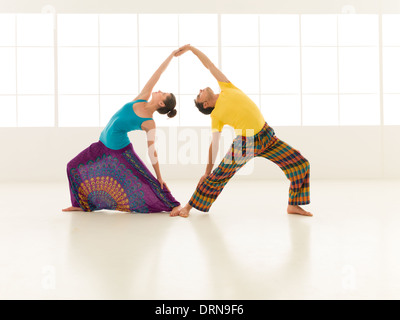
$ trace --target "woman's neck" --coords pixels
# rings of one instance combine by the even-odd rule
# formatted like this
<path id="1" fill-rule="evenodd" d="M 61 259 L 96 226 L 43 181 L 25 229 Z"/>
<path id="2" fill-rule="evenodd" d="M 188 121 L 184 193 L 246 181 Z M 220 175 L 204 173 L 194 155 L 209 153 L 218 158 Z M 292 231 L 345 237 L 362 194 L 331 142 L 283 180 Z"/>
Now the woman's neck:
<path id="1" fill-rule="evenodd" d="M 146 109 L 152 114 L 158 109 L 158 105 L 154 102 L 151 99 L 145 106 Z"/>

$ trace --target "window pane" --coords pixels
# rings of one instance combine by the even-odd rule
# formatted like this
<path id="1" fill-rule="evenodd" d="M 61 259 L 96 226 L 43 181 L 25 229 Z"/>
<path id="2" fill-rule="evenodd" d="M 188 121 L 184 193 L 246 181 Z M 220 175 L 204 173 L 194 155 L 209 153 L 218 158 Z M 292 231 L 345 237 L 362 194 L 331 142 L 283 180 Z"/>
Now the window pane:
<path id="1" fill-rule="evenodd" d="M 379 52 L 378 48 L 339 48 L 339 85 L 341 93 L 375 93 L 379 92 Z"/>
<path id="2" fill-rule="evenodd" d="M 197 95 L 200 89 L 204 89 L 206 87 L 211 87 L 215 91 L 220 89 L 215 79 L 212 75 L 208 69 L 206 69 L 196 56 L 190 54 L 186 54 L 179 57 L 180 86 L 180 92 L 186 94 Z M 200 48 L 198 49 L 205 53 L 213 63 L 218 66 L 218 48 Z"/>
<path id="3" fill-rule="evenodd" d="M 236 86 L 247 94 L 259 94 L 259 48 L 222 48 L 222 71 L 229 80 Z"/>
<path id="4" fill-rule="evenodd" d="M 102 14 L 99 16 L 100 34 L 100 46 L 137 46 L 137 14 Z"/>
<path id="5" fill-rule="evenodd" d="M 301 125 L 301 118 L 300 95 L 261 95 L 261 109 L 265 119 L 268 124 L 272 126 L 296 126 Z"/>
<path id="6" fill-rule="evenodd" d="M 400 15 L 398 14 L 385 14 L 383 15 L 382 16 L 382 37 L 383 45 L 386 46 L 400 46 L 400 32 L 399 34 L 400 26 Z"/>
<path id="7" fill-rule="evenodd" d="M 16 94 L 16 69 L 15 48 L 0 48 L 0 94 Z"/>
<path id="8" fill-rule="evenodd" d="M 205 46 L 218 46 L 218 16 L 215 14 L 184 14 L 179 16 L 179 45 L 194 44 L 198 47 Z"/>
<path id="9" fill-rule="evenodd" d="M 140 48 L 140 54 L 139 58 L 140 64 L 139 66 L 140 70 L 140 84 L 139 91 L 141 91 L 147 82 L 162 63 L 175 48 L 169 47 L 171 48 Z M 173 59 L 167 69 L 162 75 L 160 79 L 154 87 L 153 91 L 157 91 L 160 90 L 164 92 L 171 92 L 178 95 L 178 59 Z"/>
<path id="10" fill-rule="evenodd" d="M 299 46 L 299 15 L 283 14 L 285 15 L 277 14 L 271 14 L 267 15 L 260 15 L 260 46 Z"/>
<path id="11" fill-rule="evenodd" d="M 50 127 L 54 126 L 55 119 L 54 108 L 54 96 L 18 96 L 18 127 Z"/>
<path id="12" fill-rule="evenodd" d="M 374 94 L 370 95 L 340 95 L 340 125 L 380 125 L 380 109 L 379 96 Z"/>
<path id="13" fill-rule="evenodd" d="M 338 95 L 303 95 L 302 101 L 303 103 L 303 125 L 314 126 L 321 126 L 338 125 Z"/>
<path id="14" fill-rule="evenodd" d="M 195 96 L 189 95 L 180 95 L 180 126 L 198 126 L 211 127 L 211 119 L 209 115 L 205 115 L 199 112 L 194 103 Z"/>
<path id="15" fill-rule="evenodd" d="M 59 95 L 59 108 L 58 112 L 59 116 L 59 127 L 94 127 L 99 126 L 99 97 L 96 95 L 89 96 L 81 95 L 72 96 Z"/>
<path id="16" fill-rule="evenodd" d="M 133 100 L 137 95 L 137 93 L 134 93 L 130 95 L 100 95 L 100 126 L 102 127 L 106 126 L 109 121 L 114 114 L 127 103 Z"/>
<path id="17" fill-rule="evenodd" d="M 261 64 L 260 68 L 261 76 L 261 89 L 262 93 L 300 93 L 300 52 L 299 48 L 261 48 Z"/>
<path id="18" fill-rule="evenodd" d="M 99 89 L 98 50 L 97 48 L 60 48 L 58 51 L 58 85 L 60 94 L 98 94 Z"/>
<path id="19" fill-rule="evenodd" d="M 383 88 L 384 92 L 389 93 L 400 93 L 400 48 L 391 47 L 393 48 L 383 48 Z"/>
<path id="20" fill-rule="evenodd" d="M 338 89 L 338 84 L 337 48 L 302 48 L 302 79 L 303 77 L 302 87 L 303 93 L 337 93 Z"/>
<path id="21" fill-rule="evenodd" d="M 18 94 L 54 94 L 54 53 L 53 49 L 47 48 L 17 48 L 17 64 Z"/>
<path id="22" fill-rule="evenodd" d="M 16 44 L 16 28 L 15 15 L 9 14 L 0 14 L 0 46 L 15 46 Z"/>
<path id="23" fill-rule="evenodd" d="M 17 46 L 54 46 L 54 16 L 51 14 L 17 14 Z"/>
<path id="24" fill-rule="evenodd" d="M 178 15 L 170 14 L 139 14 L 139 46 L 178 46 Z"/>
<path id="25" fill-rule="evenodd" d="M 14 96 L 0 96 L 0 127 L 14 127 L 17 125 L 16 118 L 17 120 L 16 107 L 16 97 Z"/>
<path id="26" fill-rule="evenodd" d="M 100 92 L 104 94 L 128 94 L 138 91 L 138 71 L 137 48 L 100 48 Z"/>
<path id="27" fill-rule="evenodd" d="M 258 46 L 259 42 L 258 37 L 258 15 L 232 14 L 222 14 L 221 17 L 221 40 L 222 46 Z"/>
<path id="28" fill-rule="evenodd" d="M 400 95 L 386 95 L 388 94 L 384 95 L 384 125 L 400 125 Z"/>
<path id="29" fill-rule="evenodd" d="M 379 43 L 379 24 L 378 15 L 358 14 L 343 14 L 338 16 L 338 34 L 339 46 L 366 46 L 370 45 L 377 46 Z"/>
<path id="30" fill-rule="evenodd" d="M 301 36 L 302 46 L 337 46 L 337 16 L 328 14 L 309 14 L 307 15 L 301 15 Z"/>
<path id="31" fill-rule="evenodd" d="M 98 31 L 98 15 L 92 14 L 58 14 L 57 17 L 58 41 L 58 46 L 98 46 L 98 40 L 99 36 Z"/>

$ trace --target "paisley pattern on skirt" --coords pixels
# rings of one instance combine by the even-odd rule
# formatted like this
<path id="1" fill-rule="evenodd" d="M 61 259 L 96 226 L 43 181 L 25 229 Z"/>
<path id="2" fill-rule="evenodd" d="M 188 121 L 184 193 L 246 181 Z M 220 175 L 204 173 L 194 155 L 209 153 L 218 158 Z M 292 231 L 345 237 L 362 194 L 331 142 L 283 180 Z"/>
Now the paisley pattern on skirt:
<path id="1" fill-rule="evenodd" d="M 142 213 L 170 211 L 175 207 L 181 205 L 173 197 L 171 193 L 165 188 L 162 190 L 158 181 L 147 168 L 134 151 L 131 144 L 120 150 L 113 150 L 106 147 L 101 141 L 93 144 L 83 151 L 76 157 L 67 164 L 67 173 L 70 185 L 71 201 L 73 206 L 80 207 L 85 211 L 92 211 L 105 209 L 129 212 L 138 212 Z"/>

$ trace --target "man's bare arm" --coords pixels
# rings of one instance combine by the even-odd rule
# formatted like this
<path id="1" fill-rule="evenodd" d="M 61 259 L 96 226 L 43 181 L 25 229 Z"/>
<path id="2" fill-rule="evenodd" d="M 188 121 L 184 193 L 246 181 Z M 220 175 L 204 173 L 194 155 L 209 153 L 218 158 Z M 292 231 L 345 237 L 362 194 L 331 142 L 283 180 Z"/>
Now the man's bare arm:
<path id="1" fill-rule="evenodd" d="M 190 50 L 191 51 L 195 54 L 202 63 L 211 73 L 215 78 L 217 81 L 222 82 L 230 82 L 227 78 L 213 63 L 205 54 L 198 49 L 190 45 L 185 45 L 179 49 L 179 52 L 175 55 L 178 56 Z"/>

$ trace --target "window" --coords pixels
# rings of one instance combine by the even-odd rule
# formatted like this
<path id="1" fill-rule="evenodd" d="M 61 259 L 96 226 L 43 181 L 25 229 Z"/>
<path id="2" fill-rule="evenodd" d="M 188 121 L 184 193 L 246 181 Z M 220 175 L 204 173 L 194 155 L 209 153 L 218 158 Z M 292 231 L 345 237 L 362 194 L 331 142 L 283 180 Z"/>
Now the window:
<path id="1" fill-rule="evenodd" d="M 399 60 L 400 48 L 400 37 L 398 31 L 400 27 L 400 15 L 391 14 L 389 15 L 383 15 L 382 19 L 383 65 L 383 89 L 384 125 L 400 125 L 400 64 Z"/>
<path id="2" fill-rule="evenodd" d="M 134 99 L 155 71 L 172 51 L 179 46 L 190 43 L 205 53 L 235 85 L 245 92 L 260 108 L 269 124 L 282 126 L 303 125 L 307 126 L 330 125 L 400 125 L 400 64 L 398 60 L 400 53 L 400 15 L 344 14 L 102 14 L 0 14 L 0 105 L 0 127 L 33 126 L 88 127 L 105 126 L 111 116 L 126 103 Z M 154 114 L 158 126 L 209 126 L 211 119 L 198 113 L 193 101 L 201 88 L 210 87 L 217 93 L 220 87 L 210 73 L 193 54 L 188 53 L 172 61 L 154 89 L 174 93 L 177 101 L 178 116 L 170 120 L 164 115 Z"/>
<path id="3" fill-rule="evenodd" d="M 350 14 L 348 15 L 338 15 L 339 87 L 340 125 L 380 125 L 379 81 L 379 26 L 378 15 L 359 15 Z"/>
<path id="4" fill-rule="evenodd" d="M 1 59 L 0 66 L 2 71 L 0 77 L 0 98 L 2 102 L 0 114 L 5 117 L 1 121 L 1 126 L 40 127 L 50 127 L 55 125 L 54 112 L 55 108 L 54 103 L 54 27 L 53 15 L 29 14 L 8 15 L 4 14 L 1 18 L 0 55 Z"/>

